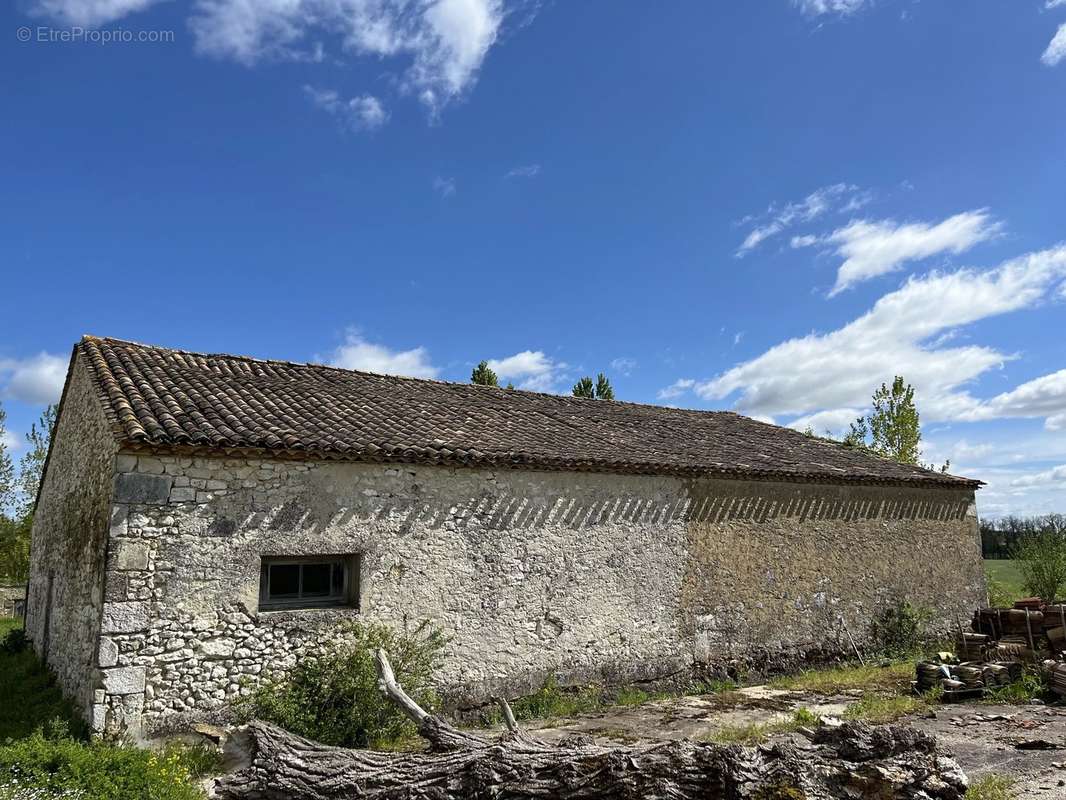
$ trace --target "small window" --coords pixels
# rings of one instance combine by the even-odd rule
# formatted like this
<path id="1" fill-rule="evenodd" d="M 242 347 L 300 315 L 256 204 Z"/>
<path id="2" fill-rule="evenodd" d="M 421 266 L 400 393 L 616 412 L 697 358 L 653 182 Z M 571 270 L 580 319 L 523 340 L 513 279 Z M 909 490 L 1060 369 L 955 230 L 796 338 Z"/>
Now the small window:
<path id="1" fill-rule="evenodd" d="M 262 557 L 259 608 L 265 610 L 358 605 L 358 556 L 313 556 L 309 557 Z"/>

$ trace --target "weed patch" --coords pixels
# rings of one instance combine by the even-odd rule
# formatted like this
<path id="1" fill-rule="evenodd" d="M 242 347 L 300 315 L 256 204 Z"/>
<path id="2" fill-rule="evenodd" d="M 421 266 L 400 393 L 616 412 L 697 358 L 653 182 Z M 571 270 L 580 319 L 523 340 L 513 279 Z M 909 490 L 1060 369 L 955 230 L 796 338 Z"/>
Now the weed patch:
<path id="1" fill-rule="evenodd" d="M 870 693 L 865 695 L 856 702 L 848 706 L 843 715 L 845 719 L 858 720 L 875 724 L 881 724 L 895 721 L 902 717 L 915 713 L 928 707 L 928 702 L 925 698 L 909 695 L 882 695 Z"/>
<path id="2" fill-rule="evenodd" d="M 752 746 L 766 742 L 772 736 L 778 734 L 792 732 L 804 727 L 817 727 L 819 718 L 807 708 L 800 708 L 795 711 L 791 718 L 764 723 L 751 723 L 735 726 L 727 726 L 717 730 L 708 735 L 705 740 L 722 744 L 738 744 L 748 746 Z"/>
<path id="3" fill-rule="evenodd" d="M 0 652 L 0 744 L 7 739 L 20 739 L 31 735 L 35 730 L 58 720 L 76 739 L 86 739 L 88 735 L 87 727 L 56 685 L 54 677 L 41 663 L 31 649 L 24 647 L 4 648 Z M 22 630 L 20 620 L 0 619 L 5 643 L 19 637 Z"/>
<path id="4" fill-rule="evenodd" d="M 913 675 L 914 667 L 910 661 L 890 663 L 886 666 L 872 665 L 863 666 L 857 665 L 806 671 L 797 675 L 775 678 L 768 683 L 771 688 L 831 695 L 850 690 L 860 690 L 878 689 L 899 691 L 907 688 Z"/>
<path id="5" fill-rule="evenodd" d="M 1012 789 L 1014 782 L 1010 777 L 994 774 L 988 774 L 974 781 L 965 795 L 965 800 L 1016 800 Z"/>

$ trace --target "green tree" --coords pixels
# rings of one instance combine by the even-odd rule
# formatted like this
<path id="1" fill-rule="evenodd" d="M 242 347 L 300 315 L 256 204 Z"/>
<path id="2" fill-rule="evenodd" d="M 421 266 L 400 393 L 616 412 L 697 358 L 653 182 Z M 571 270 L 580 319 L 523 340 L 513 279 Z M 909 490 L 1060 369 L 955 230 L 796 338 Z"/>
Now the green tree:
<path id="1" fill-rule="evenodd" d="M 595 387 L 591 378 L 587 376 L 583 377 L 573 386 L 572 391 L 573 396 L 589 399 L 595 399 Z"/>
<path id="2" fill-rule="evenodd" d="M 614 400 L 615 396 L 614 392 L 609 380 L 604 373 L 599 373 L 595 382 L 589 376 L 584 376 L 573 386 L 572 391 L 573 396 L 589 399 Z"/>
<path id="3" fill-rule="evenodd" d="M 1060 531 L 1049 528 L 1025 535 L 1014 549 L 1013 556 L 1022 576 L 1023 588 L 1028 592 L 1043 599 L 1047 603 L 1053 603 L 1066 583 L 1066 536 Z"/>
<path id="4" fill-rule="evenodd" d="M 16 485 L 14 467 L 12 460 L 7 448 L 6 411 L 0 403 L 0 518 L 4 518 L 12 509 L 15 503 Z"/>
<path id="5" fill-rule="evenodd" d="M 490 368 L 486 360 L 482 360 L 472 372 L 471 377 L 471 382 L 475 384 L 498 387 L 499 386 L 497 374 Z"/>
<path id="6" fill-rule="evenodd" d="M 30 432 L 25 435 L 30 448 L 19 462 L 19 488 L 20 500 L 18 511 L 20 517 L 29 516 L 32 512 L 40 485 L 58 410 L 57 405 L 51 404 L 44 409 L 37 423 L 32 424 Z"/>
<path id="7" fill-rule="evenodd" d="M 609 400 L 614 400 L 615 397 L 613 389 L 608 378 L 601 371 L 597 377 L 595 393 L 596 399 Z"/>
<path id="8" fill-rule="evenodd" d="M 885 383 L 873 393 L 872 410 L 866 417 L 860 417 L 852 424 L 843 442 L 856 446 L 864 446 L 879 454 L 905 464 L 919 464 L 921 453 L 919 446 L 921 438 L 920 419 L 914 400 L 914 388 L 905 382 L 902 376 L 896 376 L 890 389 Z"/>

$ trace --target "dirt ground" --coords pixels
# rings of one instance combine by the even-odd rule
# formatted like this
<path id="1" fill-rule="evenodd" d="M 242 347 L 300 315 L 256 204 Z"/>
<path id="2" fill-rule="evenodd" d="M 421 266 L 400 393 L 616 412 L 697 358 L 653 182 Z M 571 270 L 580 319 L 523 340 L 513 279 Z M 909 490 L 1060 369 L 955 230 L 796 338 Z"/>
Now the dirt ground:
<path id="1" fill-rule="evenodd" d="M 1016 798 L 1066 798 L 1066 707 L 994 705 L 972 702 L 938 705 L 934 711 L 907 717 L 900 721 L 935 734 L 941 746 L 957 760 L 972 781 L 988 772 L 1014 777 Z M 846 693 L 834 697 L 760 687 L 751 687 L 724 694 L 678 698 L 586 715 L 561 722 L 556 720 L 526 723 L 525 727 L 542 739 L 552 740 L 577 733 L 589 735 L 604 743 L 685 738 L 702 739 L 725 727 L 770 723 L 790 719 L 794 711 L 803 707 L 821 716 L 839 716 L 860 692 Z M 1025 745 L 1044 749 L 1017 748 L 1018 743 Z M 784 732 L 780 737 L 799 736 Z"/>

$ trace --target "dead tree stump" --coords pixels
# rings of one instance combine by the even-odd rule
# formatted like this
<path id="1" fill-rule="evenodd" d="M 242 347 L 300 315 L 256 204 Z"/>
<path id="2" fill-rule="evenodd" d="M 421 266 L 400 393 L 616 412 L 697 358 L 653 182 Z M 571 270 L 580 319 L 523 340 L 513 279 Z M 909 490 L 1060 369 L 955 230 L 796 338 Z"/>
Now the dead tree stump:
<path id="1" fill-rule="evenodd" d="M 329 747 L 288 733 L 272 724 L 256 721 L 236 731 L 227 744 L 227 756 L 240 767 L 214 782 L 212 796 L 221 800 L 492 800 L 551 800 L 558 797 L 579 800 L 777 800 L 961 800 L 968 785 L 956 762 L 938 754 L 934 738 L 907 726 L 872 727 L 852 722 L 805 732 L 809 740 L 802 745 L 782 743 L 750 748 L 680 740 L 635 747 L 609 747 L 584 743 L 546 744 L 520 731 L 505 701 L 501 703 L 509 730 L 493 740 L 463 732 L 421 709 L 396 683 L 384 652 L 377 652 L 381 688 L 416 723 L 430 750 L 422 753 L 390 753 Z"/>

